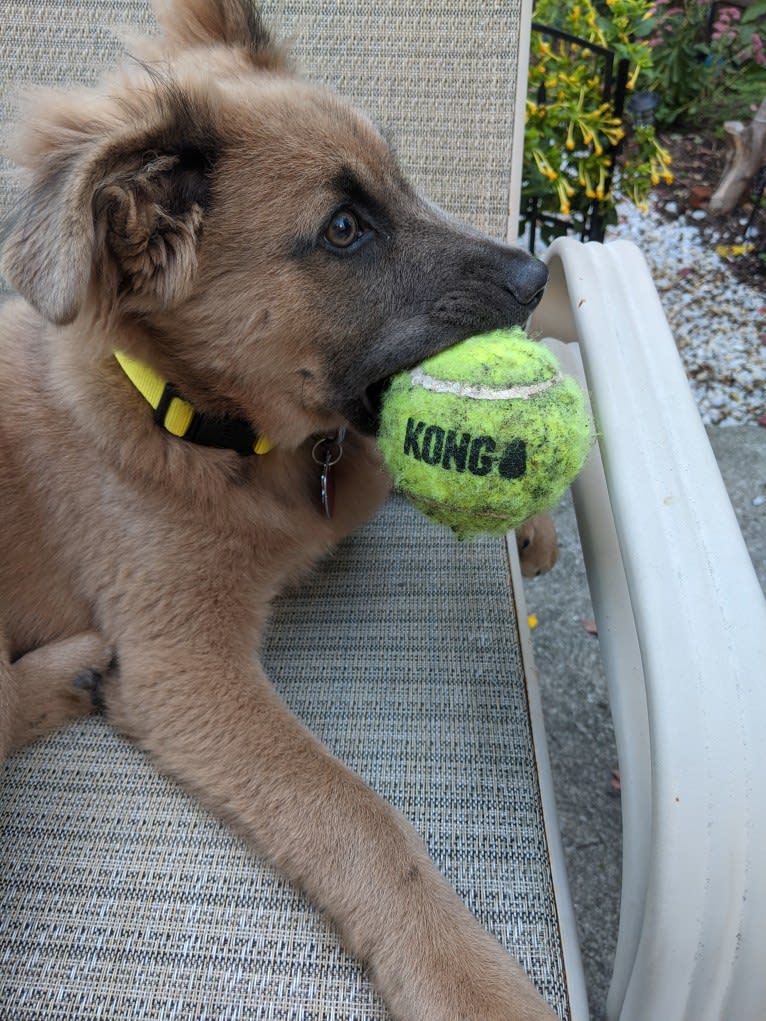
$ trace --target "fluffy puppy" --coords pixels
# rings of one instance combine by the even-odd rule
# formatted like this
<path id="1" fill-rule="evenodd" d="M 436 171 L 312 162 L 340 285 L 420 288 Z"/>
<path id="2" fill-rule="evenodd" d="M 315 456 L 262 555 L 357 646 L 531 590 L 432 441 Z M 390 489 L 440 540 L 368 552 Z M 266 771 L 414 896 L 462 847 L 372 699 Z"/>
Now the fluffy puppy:
<path id="1" fill-rule="evenodd" d="M 214 811 L 226 818 L 334 919 L 351 951 L 365 961 L 395 1017 L 415 1021 L 543 1021 L 553 1016 L 512 959 L 481 929 L 433 866 L 412 827 L 321 745 L 284 707 L 254 656 L 273 596 L 378 507 L 389 486 L 373 442 L 379 395 L 390 375 L 477 331 L 524 322 L 540 297 L 547 273 L 531 256 L 455 225 L 415 193 L 376 127 L 337 96 L 299 80 L 246 0 L 168 0 L 158 8 L 164 34 L 98 89 L 36 98 L 15 153 L 28 172 L 28 186 L 5 232 L 3 270 L 21 294 L 0 313 L 0 592 L 0 751 L 8 751 L 90 709 L 95 680 L 109 719 Z M 337 496 L 331 507 L 330 471 Z"/>

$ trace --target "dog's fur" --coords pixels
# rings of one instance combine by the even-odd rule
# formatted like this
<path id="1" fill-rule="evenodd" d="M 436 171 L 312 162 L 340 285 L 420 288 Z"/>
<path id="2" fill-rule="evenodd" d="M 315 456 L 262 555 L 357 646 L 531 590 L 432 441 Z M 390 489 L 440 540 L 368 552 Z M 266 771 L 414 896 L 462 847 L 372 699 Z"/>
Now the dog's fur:
<path id="1" fill-rule="evenodd" d="M 536 577 L 551 570 L 557 561 L 559 552 L 555 526 L 549 513 L 541 513 L 534 516 L 516 530 L 516 539 L 522 575 L 526 577 Z"/>
<path id="2" fill-rule="evenodd" d="M 88 682 L 100 674 L 108 718 L 304 888 L 336 922 L 352 952 L 367 962 L 395 1017 L 417 1021 L 551 1019 L 552 1015 L 513 960 L 479 927 L 434 868 L 411 827 L 320 745 L 286 710 L 253 657 L 275 593 L 374 511 L 389 489 L 372 437 L 379 384 L 394 372 L 479 330 L 526 321 L 546 276 L 533 258 L 457 226 L 415 194 L 375 126 L 332 94 L 299 81 L 246 0 L 168 0 L 158 12 L 165 34 L 98 90 L 44 95 L 33 102 L 15 156 L 29 170 L 30 184 L 5 233 L 3 270 L 25 299 L 8 302 L 0 317 L 0 526 L 5 547 L 0 570 L 0 754 L 92 709 Z M 115 361 L 114 350 L 124 350 L 154 367 L 203 413 L 245 418 L 275 445 L 264 457 L 198 446 L 166 434 Z M 329 521 L 318 508 L 319 470 L 311 455 L 315 439 L 349 426 L 337 477 L 336 514 Z M 350 224 L 351 212 L 360 226 L 349 247 L 338 246 Z"/>

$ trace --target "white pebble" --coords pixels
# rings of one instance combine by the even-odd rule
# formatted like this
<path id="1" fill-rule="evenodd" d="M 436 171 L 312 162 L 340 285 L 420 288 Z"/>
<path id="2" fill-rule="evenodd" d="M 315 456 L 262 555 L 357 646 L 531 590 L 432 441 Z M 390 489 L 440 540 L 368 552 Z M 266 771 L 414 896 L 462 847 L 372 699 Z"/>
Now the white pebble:
<path id="1" fill-rule="evenodd" d="M 766 331 L 766 295 L 736 280 L 723 260 L 701 238 L 697 228 L 680 219 L 667 222 L 651 204 L 648 213 L 642 213 L 626 201 L 618 207 L 619 223 L 607 233 L 607 240 L 620 237 L 632 240 L 643 250 L 684 364 L 703 420 L 707 424 L 733 425 L 753 423 L 766 411 L 766 348 L 759 339 Z M 673 202 L 664 207 L 672 215 L 677 209 Z"/>

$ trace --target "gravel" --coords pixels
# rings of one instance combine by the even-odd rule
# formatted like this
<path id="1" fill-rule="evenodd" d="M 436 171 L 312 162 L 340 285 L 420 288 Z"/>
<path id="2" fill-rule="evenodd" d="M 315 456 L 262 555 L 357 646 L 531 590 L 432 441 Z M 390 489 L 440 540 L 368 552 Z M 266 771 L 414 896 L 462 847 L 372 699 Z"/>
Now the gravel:
<path id="1" fill-rule="evenodd" d="M 617 238 L 633 240 L 641 249 L 648 263 L 687 372 L 702 418 L 706 425 L 730 426 L 757 423 L 766 413 L 766 294 L 737 281 L 731 274 L 722 258 L 703 242 L 698 229 L 681 216 L 670 222 L 652 207 L 645 214 L 627 202 L 618 208 L 619 223 L 608 232 L 606 240 Z"/>

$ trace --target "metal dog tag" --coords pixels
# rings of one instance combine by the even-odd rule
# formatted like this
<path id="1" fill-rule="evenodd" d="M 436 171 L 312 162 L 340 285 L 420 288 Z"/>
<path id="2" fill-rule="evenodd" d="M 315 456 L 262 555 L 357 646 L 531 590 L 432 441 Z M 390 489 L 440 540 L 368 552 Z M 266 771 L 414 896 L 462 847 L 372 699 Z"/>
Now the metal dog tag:
<path id="1" fill-rule="evenodd" d="M 328 460 L 323 464 L 320 480 L 320 485 L 321 505 L 325 515 L 328 519 L 332 518 L 334 512 L 335 494 L 334 466 L 332 462 Z"/>

